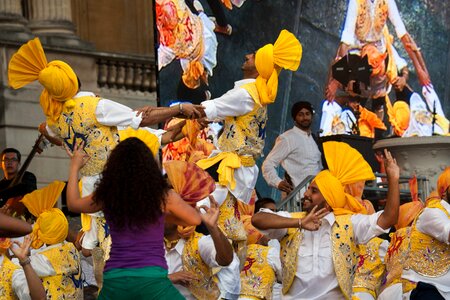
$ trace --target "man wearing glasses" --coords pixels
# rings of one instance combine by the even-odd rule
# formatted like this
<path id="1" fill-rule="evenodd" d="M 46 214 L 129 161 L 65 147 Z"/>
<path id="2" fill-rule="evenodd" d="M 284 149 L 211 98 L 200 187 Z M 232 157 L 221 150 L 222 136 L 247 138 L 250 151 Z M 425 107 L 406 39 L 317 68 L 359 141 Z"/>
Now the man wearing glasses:
<path id="1" fill-rule="evenodd" d="M 1 153 L 1 166 L 4 174 L 4 178 L 0 182 L 0 208 L 4 206 L 9 199 L 15 197 L 22 196 L 33 191 L 37 189 L 36 182 L 36 178 L 34 174 L 30 172 L 26 171 L 23 176 L 22 181 L 13 187 L 9 187 L 11 183 L 19 171 L 21 156 L 20 152 L 16 149 L 12 148 L 5 148 Z"/>

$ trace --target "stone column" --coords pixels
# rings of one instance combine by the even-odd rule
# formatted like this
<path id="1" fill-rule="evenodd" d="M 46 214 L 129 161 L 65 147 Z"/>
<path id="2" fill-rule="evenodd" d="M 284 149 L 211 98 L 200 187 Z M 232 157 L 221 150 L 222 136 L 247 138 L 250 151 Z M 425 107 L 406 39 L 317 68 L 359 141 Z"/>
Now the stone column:
<path id="1" fill-rule="evenodd" d="M 28 40 L 32 37 L 30 30 L 26 27 L 27 21 L 23 15 L 21 0 L 0 0 L 0 39 L 3 40 L 20 41 L 24 41 Z"/>
<path id="2" fill-rule="evenodd" d="M 74 48 L 90 49 L 94 48 L 91 44 L 81 40 L 75 33 L 76 29 L 72 19 L 71 0 L 28 0 L 30 4 L 30 21 L 28 25 L 34 35 L 39 36 L 42 42 L 49 45 Z"/>

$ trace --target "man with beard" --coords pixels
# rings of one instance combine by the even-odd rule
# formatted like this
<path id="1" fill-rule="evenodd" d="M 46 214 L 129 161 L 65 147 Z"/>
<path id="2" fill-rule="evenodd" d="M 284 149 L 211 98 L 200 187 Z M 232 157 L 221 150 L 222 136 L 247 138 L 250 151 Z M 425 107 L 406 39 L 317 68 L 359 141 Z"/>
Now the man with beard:
<path id="1" fill-rule="evenodd" d="M 311 133 L 311 126 L 314 113 L 313 107 L 309 102 L 303 101 L 299 101 L 292 106 L 291 113 L 294 123 L 294 127 L 279 136 L 273 148 L 262 165 L 263 176 L 268 184 L 284 192 L 289 193 L 305 178 L 309 175 L 315 175 L 322 169 L 321 154 L 317 145 Z M 278 175 L 276 169 L 280 163 L 290 179 L 281 179 Z"/>

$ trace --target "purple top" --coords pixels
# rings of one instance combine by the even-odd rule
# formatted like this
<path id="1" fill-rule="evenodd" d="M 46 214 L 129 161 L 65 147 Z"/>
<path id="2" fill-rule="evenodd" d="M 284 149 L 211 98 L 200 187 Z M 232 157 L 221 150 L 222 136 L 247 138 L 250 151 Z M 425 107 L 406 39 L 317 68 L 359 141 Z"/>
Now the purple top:
<path id="1" fill-rule="evenodd" d="M 110 232 L 112 243 L 109 260 L 106 262 L 104 272 L 116 268 L 139 268 L 151 266 L 158 266 L 167 270 L 168 268 L 165 257 L 164 244 L 164 215 L 163 215 L 154 223 L 149 225 L 144 229 L 139 230 L 126 228 L 127 229 L 117 230 L 114 226 L 114 224 L 109 224 Z M 109 219 L 105 216 L 107 223 Z"/>

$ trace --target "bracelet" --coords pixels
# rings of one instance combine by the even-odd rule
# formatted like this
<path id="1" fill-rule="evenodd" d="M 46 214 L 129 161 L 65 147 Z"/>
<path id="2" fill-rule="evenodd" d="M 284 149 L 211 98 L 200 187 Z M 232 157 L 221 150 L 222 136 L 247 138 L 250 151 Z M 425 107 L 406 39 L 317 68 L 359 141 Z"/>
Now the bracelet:
<path id="1" fill-rule="evenodd" d="M 301 229 L 302 229 L 302 220 L 300 217 L 298 220 L 298 228 Z"/>
<path id="2" fill-rule="evenodd" d="M 24 261 L 20 261 L 19 259 L 19 264 L 23 267 L 31 263 L 31 261 L 30 257 L 27 257 Z"/>
<path id="3" fill-rule="evenodd" d="M 179 110 L 181 114 L 184 114 L 183 111 L 182 103 L 179 103 Z"/>

